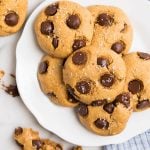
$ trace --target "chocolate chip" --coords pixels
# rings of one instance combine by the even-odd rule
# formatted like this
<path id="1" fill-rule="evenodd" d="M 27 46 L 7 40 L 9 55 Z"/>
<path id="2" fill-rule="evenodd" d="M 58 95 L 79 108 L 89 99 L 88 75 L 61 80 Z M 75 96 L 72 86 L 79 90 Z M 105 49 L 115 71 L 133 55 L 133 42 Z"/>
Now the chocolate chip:
<path id="1" fill-rule="evenodd" d="M 94 123 L 97 128 L 102 129 L 108 129 L 109 125 L 109 122 L 107 120 L 103 119 L 99 119 L 101 118 L 97 119 Z"/>
<path id="2" fill-rule="evenodd" d="M 141 59 L 148 60 L 150 59 L 150 54 L 142 52 L 137 52 L 137 54 Z"/>
<path id="3" fill-rule="evenodd" d="M 32 146 L 33 146 L 38 150 L 42 147 L 42 142 L 39 140 L 32 140 Z"/>
<path id="4" fill-rule="evenodd" d="M 53 4 L 49 6 L 45 9 L 45 14 L 48 16 L 52 16 L 56 14 L 57 13 L 58 5 L 59 4 Z"/>
<path id="5" fill-rule="evenodd" d="M 130 94 L 128 93 L 124 93 L 119 95 L 118 95 L 115 100 L 114 103 L 114 104 L 118 103 L 122 103 L 127 109 L 130 105 Z"/>
<path id="6" fill-rule="evenodd" d="M 52 34 L 54 29 L 54 24 L 50 21 L 48 20 L 41 23 L 41 33 L 47 35 L 51 35 Z"/>
<path id="7" fill-rule="evenodd" d="M 108 67 L 109 63 L 110 64 L 108 59 L 100 57 L 98 58 L 97 59 L 97 65 L 100 65 L 102 67 Z"/>
<path id="8" fill-rule="evenodd" d="M 144 109 L 150 107 L 150 101 L 148 100 L 141 100 L 143 101 L 139 101 L 136 107 L 138 108 L 136 109 Z"/>
<path id="9" fill-rule="evenodd" d="M 54 39 L 53 37 L 52 44 L 55 49 L 58 47 L 59 42 L 58 37 L 55 37 Z"/>
<path id="10" fill-rule="evenodd" d="M 23 128 L 19 127 L 17 128 L 16 128 L 14 133 L 15 133 L 16 136 L 21 135 L 23 132 Z"/>
<path id="11" fill-rule="evenodd" d="M 81 23 L 79 16 L 75 14 L 76 15 L 70 15 L 67 20 L 66 22 L 68 27 L 72 29 L 78 29 Z"/>
<path id="12" fill-rule="evenodd" d="M 78 103 L 78 100 L 76 98 L 76 94 L 75 96 L 74 90 L 70 85 L 66 85 L 66 87 L 68 94 L 68 98 L 69 102 L 74 103 Z"/>
<path id="13" fill-rule="evenodd" d="M 90 92 L 91 88 L 90 82 L 88 81 L 79 81 L 81 82 L 77 82 L 76 87 L 77 91 L 82 94 L 88 94 Z"/>
<path id="14" fill-rule="evenodd" d="M 111 87 L 112 86 L 114 82 L 114 77 L 115 79 L 114 75 L 110 74 L 105 74 L 102 76 L 101 77 L 100 81 L 103 86 L 107 87 Z"/>
<path id="15" fill-rule="evenodd" d="M 127 29 L 127 24 L 125 22 L 123 29 L 120 31 L 121 33 L 126 31 Z"/>
<path id="16" fill-rule="evenodd" d="M 125 50 L 126 46 L 124 42 L 122 41 L 117 41 L 119 42 L 115 42 L 111 47 L 112 50 L 119 54 L 123 52 Z"/>
<path id="17" fill-rule="evenodd" d="M 114 107 L 115 107 L 113 103 L 107 103 L 109 104 L 105 104 L 103 107 L 104 110 L 110 114 L 113 113 L 114 109 Z"/>
<path id="18" fill-rule="evenodd" d="M 56 94 L 54 92 L 50 92 L 46 94 L 48 95 L 46 96 L 52 97 L 56 97 Z"/>
<path id="19" fill-rule="evenodd" d="M 56 150 L 63 150 L 62 146 L 59 144 L 56 145 Z"/>
<path id="20" fill-rule="evenodd" d="M 77 110 L 77 112 L 81 115 L 79 116 L 83 116 L 83 117 L 88 115 L 88 109 L 87 105 L 81 103 L 81 104 L 78 105 Z"/>
<path id="21" fill-rule="evenodd" d="M 102 26 L 111 26 L 114 21 L 113 17 L 112 17 L 109 15 L 105 13 L 100 14 L 97 18 L 97 23 Z"/>
<path id="22" fill-rule="evenodd" d="M 5 89 L 5 92 L 8 93 L 8 94 L 14 96 L 12 97 L 16 97 L 20 96 L 17 85 L 11 85 L 11 84 L 8 86 L 3 85 Z"/>
<path id="23" fill-rule="evenodd" d="M 103 100 L 97 100 L 92 102 L 91 105 L 92 106 L 101 106 L 107 103 L 107 100 L 105 99 Z"/>
<path id="24" fill-rule="evenodd" d="M 141 92 L 143 90 L 144 86 L 142 81 L 138 79 L 136 79 L 131 81 L 130 81 L 128 85 L 128 90 L 133 94 L 135 94 Z"/>
<path id="25" fill-rule="evenodd" d="M 18 14 L 15 12 L 12 12 L 8 13 L 5 17 L 5 23 L 9 26 L 14 26 L 18 24 L 19 18 Z"/>
<path id="26" fill-rule="evenodd" d="M 77 52 L 73 55 L 72 60 L 75 65 L 81 65 L 85 64 L 87 60 L 87 56 L 85 52 L 79 52 L 81 51 Z"/>
<path id="27" fill-rule="evenodd" d="M 85 40 L 81 40 L 77 39 L 76 41 L 75 39 L 72 47 L 73 51 L 74 51 L 81 48 L 86 46 L 86 41 Z"/>
<path id="28" fill-rule="evenodd" d="M 46 73 L 48 68 L 48 64 L 45 60 L 44 62 L 41 62 L 39 66 L 39 73 L 42 74 Z"/>

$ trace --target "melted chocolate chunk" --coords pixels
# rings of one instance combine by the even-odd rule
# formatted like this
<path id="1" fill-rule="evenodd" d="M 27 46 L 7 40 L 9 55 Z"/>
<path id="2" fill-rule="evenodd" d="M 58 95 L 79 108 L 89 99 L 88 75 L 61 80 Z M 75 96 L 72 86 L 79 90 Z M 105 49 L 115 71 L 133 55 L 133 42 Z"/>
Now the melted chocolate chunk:
<path id="1" fill-rule="evenodd" d="M 105 74 L 101 76 L 100 80 L 101 84 L 105 87 L 111 87 L 114 83 L 115 78 L 114 75 L 110 74 Z"/>
<path id="2" fill-rule="evenodd" d="M 97 65 L 100 65 L 102 67 L 108 67 L 110 63 L 108 59 L 100 57 L 98 58 L 97 59 Z"/>
<path id="3" fill-rule="evenodd" d="M 88 81 L 79 81 L 81 82 L 77 82 L 75 88 L 76 86 L 77 91 L 82 94 L 88 94 L 90 92 L 91 88 L 90 82 Z"/>
<path id="4" fill-rule="evenodd" d="M 4 89 L 6 93 L 9 93 L 7 94 L 14 96 L 12 97 L 16 97 L 20 96 L 19 92 L 18 91 L 17 85 L 11 85 L 11 84 L 8 86 L 3 85 L 5 89 Z"/>
<path id="5" fill-rule="evenodd" d="M 55 49 L 58 47 L 59 41 L 58 37 L 55 37 L 54 39 L 53 37 L 52 44 Z"/>
<path id="6" fill-rule="evenodd" d="M 94 123 L 97 128 L 102 129 L 108 129 L 109 125 L 109 122 L 107 120 L 103 119 L 99 119 L 101 118 L 97 119 Z"/>
<path id="7" fill-rule="evenodd" d="M 74 51 L 81 48 L 86 46 L 86 41 L 84 40 L 77 39 L 76 41 L 75 39 L 72 47 L 73 51 Z"/>
<path id="8" fill-rule="evenodd" d="M 142 59 L 146 60 L 150 60 L 150 54 L 142 52 L 137 52 L 137 55 Z"/>
<path id="9" fill-rule="evenodd" d="M 42 74 L 46 73 L 48 68 L 48 64 L 47 61 L 44 61 L 40 63 L 39 68 L 39 73 Z"/>
<path id="10" fill-rule="evenodd" d="M 130 94 L 128 93 L 124 93 L 119 95 L 118 95 L 115 100 L 114 103 L 116 106 L 116 103 L 122 103 L 127 109 L 130 105 Z"/>
<path id="11" fill-rule="evenodd" d="M 38 150 L 41 148 L 42 148 L 42 142 L 39 140 L 32 140 L 32 146 Z"/>
<path id="12" fill-rule="evenodd" d="M 86 63 L 87 61 L 87 54 L 84 52 L 79 52 L 81 51 L 77 52 L 73 55 L 72 60 L 72 62 L 76 65 L 82 65 Z"/>
<path id="13" fill-rule="evenodd" d="M 80 103 L 82 104 L 79 104 L 77 108 L 77 113 L 78 111 L 79 115 L 84 117 L 88 115 L 88 109 L 87 105 Z"/>
<path id="14" fill-rule="evenodd" d="M 103 100 L 97 100 L 92 102 L 91 105 L 92 106 L 101 106 L 107 103 L 107 100 L 105 99 Z"/>
<path id="15" fill-rule="evenodd" d="M 150 107 L 150 101 L 148 100 L 141 100 L 143 101 L 139 101 L 136 107 L 138 108 L 136 109 L 145 109 L 149 107 Z"/>
<path id="16" fill-rule="evenodd" d="M 112 50 L 119 54 L 123 52 L 125 50 L 126 46 L 124 42 L 122 41 L 117 41 L 119 42 L 115 42 L 111 47 Z"/>
<path id="17" fill-rule="evenodd" d="M 16 128 L 14 133 L 15 133 L 16 136 L 21 135 L 23 132 L 23 128 L 19 127 L 17 128 Z"/>
<path id="18" fill-rule="evenodd" d="M 45 35 L 51 35 L 52 34 L 54 29 L 54 24 L 49 20 L 47 20 L 41 23 L 41 33 Z"/>
<path id="19" fill-rule="evenodd" d="M 78 29 L 81 23 L 79 16 L 75 14 L 76 15 L 70 15 L 66 21 L 67 26 L 72 29 Z"/>
<path id="20" fill-rule="evenodd" d="M 100 14 L 97 18 L 97 23 L 101 26 L 111 26 L 112 25 L 114 21 L 113 17 L 112 17 L 109 15 L 105 13 Z"/>
<path id="21" fill-rule="evenodd" d="M 136 94 L 142 91 L 144 87 L 143 82 L 141 80 L 137 79 L 130 81 L 128 85 L 128 89 L 132 94 Z"/>
<path id="22" fill-rule="evenodd" d="M 52 16 L 56 14 L 57 13 L 58 5 L 59 4 L 53 4 L 49 6 L 45 9 L 45 14 L 48 16 Z"/>
<path id="23" fill-rule="evenodd" d="M 114 109 L 114 107 L 115 107 L 113 103 L 108 103 L 104 105 L 103 108 L 104 110 L 110 114 L 113 113 Z"/>
<path id="24" fill-rule="evenodd" d="M 18 14 L 15 12 L 12 12 L 8 13 L 5 17 L 5 23 L 9 26 L 14 26 L 18 24 L 19 18 Z"/>

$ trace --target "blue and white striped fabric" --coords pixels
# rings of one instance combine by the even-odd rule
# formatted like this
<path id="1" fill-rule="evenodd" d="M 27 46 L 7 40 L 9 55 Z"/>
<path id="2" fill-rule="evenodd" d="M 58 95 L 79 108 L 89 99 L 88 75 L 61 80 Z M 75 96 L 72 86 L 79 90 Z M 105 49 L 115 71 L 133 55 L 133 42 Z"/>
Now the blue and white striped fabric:
<path id="1" fill-rule="evenodd" d="M 103 147 L 103 150 L 150 150 L 150 130 L 148 130 L 148 131 L 133 138 L 124 143 L 115 145 L 108 145 Z"/>

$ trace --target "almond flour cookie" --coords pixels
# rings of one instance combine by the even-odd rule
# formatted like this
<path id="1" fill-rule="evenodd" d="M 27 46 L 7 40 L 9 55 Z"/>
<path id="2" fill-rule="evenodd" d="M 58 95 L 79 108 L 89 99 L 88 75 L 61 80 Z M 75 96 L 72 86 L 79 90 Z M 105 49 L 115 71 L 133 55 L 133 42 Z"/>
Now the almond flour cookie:
<path id="1" fill-rule="evenodd" d="M 59 105 L 65 106 L 72 107 L 76 105 L 77 105 L 78 101 L 72 96 L 72 92 L 70 87 L 68 86 L 66 87 L 62 80 L 62 75 L 63 61 L 62 59 L 54 58 L 53 57 L 46 55 L 48 56 L 44 56 L 39 66 L 38 74 L 38 78 L 41 86 L 41 88 L 46 95 L 50 98 L 50 100 Z"/>
<path id="2" fill-rule="evenodd" d="M 63 149 L 61 145 L 56 143 L 55 142 L 48 139 L 40 139 L 39 134 L 37 131 L 33 131 L 32 129 L 17 127 L 19 128 L 16 128 L 14 134 L 14 138 L 19 145 L 23 147 L 21 148 L 24 150 L 61 150 Z"/>
<path id="3" fill-rule="evenodd" d="M 53 56 L 61 58 L 65 58 L 66 57 L 74 51 L 83 47 L 90 44 L 93 34 L 93 19 L 90 12 L 85 8 L 76 3 L 68 1 L 61 1 L 54 3 L 45 8 L 38 16 L 35 22 L 35 31 L 38 42 L 41 48 L 47 53 Z"/>
<path id="4" fill-rule="evenodd" d="M 133 96 L 132 100 L 133 102 L 133 107 L 134 111 L 140 111 L 144 110 L 148 108 L 150 108 L 150 54 L 145 53 L 141 52 L 135 52 L 133 53 L 127 54 L 124 58 L 124 60 L 126 64 L 127 70 L 126 83 L 125 90 L 130 92 Z"/>
<path id="5" fill-rule="evenodd" d="M 25 20 L 26 15 L 27 11 L 27 0 L 1 0 L 0 3 L 0 36 L 3 36 L 12 34 L 18 31 L 22 26 Z"/>
<path id="6" fill-rule="evenodd" d="M 120 133 L 125 127 L 128 120 L 130 116 L 132 111 L 130 99 L 130 94 L 128 93 L 123 93 L 119 95 L 118 95 L 113 102 L 109 103 L 108 103 L 106 99 L 102 101 L 96 101 L 91 104 L 92 105 L 79 104 L 79 106 L 77 108 L 77 112 L 79 119 L 84 126 L 88 129 L 97 134 L 102 135 L 114 135 Z"/>
<path id="7" fill-rule="evenodd" d="M 133 34 L 132 28 L 129 20 L 124 12 L 120 9 L 116 7 L 99 5 L 94 5 L 96 6 L 89 6 L 88 8 L 90 12 L 91 12 L 94 18 L 94 33 L 92 41 L 92 44 L 99 47 L 105 47 L 106 49 L 110 49 L 114 51 L 118 54 L 126 54 L 129 50 L 131 46 L 132 42 Z"/>
<path id="8" fill-rule="evenodd" d="M 109 102 L 113 100 L 118 94 L 118 93 L 122 92 L 125 80 L 126 72 L 126 68 L 123 59 L 113 51 L 96 48 L 92 46 L 87 46 L 75 52 L 71 55 L 68 58 L 65 63 L 63 71 L 63 79 L 66 85 L 70 87 L 72 89 L 74 96 L 82 102 L 88 104 L 89 104 L 93 101 L 98 100 L 102 100 L 107 98 Z"/>

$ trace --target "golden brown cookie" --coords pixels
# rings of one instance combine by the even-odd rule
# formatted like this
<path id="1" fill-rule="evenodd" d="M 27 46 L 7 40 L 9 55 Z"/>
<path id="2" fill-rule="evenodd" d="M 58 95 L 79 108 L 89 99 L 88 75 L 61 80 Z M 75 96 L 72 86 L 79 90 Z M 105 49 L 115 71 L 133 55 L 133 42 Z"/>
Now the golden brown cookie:
<path id="1" fill-rule="evenodd" d="M 134 111 L 140 111 L 144 110 L 148 108 L 150 108 L 150 54 L 145 53 L 141 52 L 135 52 L 133 53 L 128 54 L 122 59 L 124 59 L 127 69 L 127 74 L 126 79 L 125 90 L 130 92 L 133 96 L 132 100 L 133 102 L 133 107 Z"/>
<path id="2" fill-rule="evenodd" d="M 18 31 L 22 26 L 25 20 L 26 15 L 27 11 L 27 5 L 28 1 L 26 0 L 1 0 L 0 3 L 0 36 L 3 36 L 12 34 Z"/>
<path id="3" fill-rule="evenodd" d="M 63 149 L 61 145 L 55 142 L 48 139 L 42 139 L 39 137 L 39 133 L 37 131 L 33 131 L 32 129 L 17 127 L 19 128 L 16 128 L 14 134 L 14 138 L 19 145 L 23 147 L 21 148 L 24 150 L 61 150 Z"/>
<path id="4" fill-rule="evenodd" d="M 53 56 L 61 58 L 65 58 L 66 57 L 74 51 L 80 48 L 90 44 L 93 34 L 93 19 L 91 14 L 87 9 L 76 3 L 69 1 L 59 1 L 48 6 L 39 14 L 35 22 L 35 31 L 38 42 L 41 48 L 47 53 Z"/>
<path id="5" fill-rule="evenodd" d="M 89 104 L 93 101 L 98 100 L 102 100 L 107 98 L 109 102 L 113 100 L 118 94 L 118 93 L 122 92 L 125 80 L 126 73 L 126 69 L 125 64 L 122 58 L 114 52 L 109 50 L 102 49 L 91 46 L 87 46 L 75 52 L 71 55 L 68 58 L 65 63 L 65 65 L 63 71 L 63 79 L 66 85 L 71 87 L 74 94 L 74 97 L 84 103 Z"/>
<path id="6" fill-rule="evenodd" d="M 77 108 L 77 112 L 79 119 L 84 126 L 91 131 L 97 134 L 102 135 L 114 135 L 120 133 L 125 127 L 130 116 L 132 111 L 130 99 L 130 94 L 128 93 L 123 93 L 119 95 L 118 95 L 113 102 L 109 103 L 108 103 L 106 99 L 102 101 L 96 101 L 91 104 L 92 105 L 79 104 L 79 106 Z"/>
<path id="7" fill-rule="evenodd" d="M 39 134 L 37 131 L 34 131 L 30 128 L 26 128 L 18 127 L 17 129 L 16 127 L 14 134 L 14 138 L 19 145 L 25 145 L 23 144 L 27 142 L 25 141 L 32 140 L 39 140 L 40 139 Z"/>
<path id="8" fill-rule="evenodd" d="M 114 51 L 119 54 L 126 54 L 129 50 L 131 46 L 132 43 L 133 33 L 130 21 L 129 20 L 125 13 L 119 8 L 111 6 L 97 5 L 93 6 L 89 6 L 88 8 L 90 12 L 91 12 L 94 19 L 94 36 L 93 34 L 92 44 L 99 47 L 103 48 L 104 46 L 106 49 L 110 49 Z"/>
<path id="9" fill-rule="evenodd" d="M 72 107 L 77 105 L 78 101 L 72 96 L 70 87 L 66 87 L 62 80 L 62 70 L 64 61 L 63 59 L 55 58 L 47 55 L 43 57 L 39 66 L 38 74 L 38 78 L 41 86 L 42 91 L 50 98 L 50 100 L 59 105 L 63 106 Z"/>

